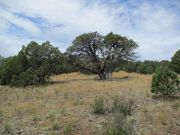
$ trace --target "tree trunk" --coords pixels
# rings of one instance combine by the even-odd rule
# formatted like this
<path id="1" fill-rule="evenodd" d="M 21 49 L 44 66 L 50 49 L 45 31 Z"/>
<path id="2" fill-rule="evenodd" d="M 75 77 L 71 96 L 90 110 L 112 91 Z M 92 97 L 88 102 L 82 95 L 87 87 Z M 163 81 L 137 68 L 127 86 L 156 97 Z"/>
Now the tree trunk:
<path id="1" fill-rule="evenodd" d="M 112 78 L 112 71 L 104 71 L 99 74 L 100 80 L 111 80 Z"/>
<path id="2" fill-rule="evenodd" d="M 100 73 L 99 76 L 100 80 L 105 80 L 105 75 L 102 73 Z"/>
<path id="3" fill-rule="evenodd" d="M 110 71 L 108 72 L 106 72 L 106 78 L 107 80 L 111 80 L 112 78 L 112 72 Z"/>

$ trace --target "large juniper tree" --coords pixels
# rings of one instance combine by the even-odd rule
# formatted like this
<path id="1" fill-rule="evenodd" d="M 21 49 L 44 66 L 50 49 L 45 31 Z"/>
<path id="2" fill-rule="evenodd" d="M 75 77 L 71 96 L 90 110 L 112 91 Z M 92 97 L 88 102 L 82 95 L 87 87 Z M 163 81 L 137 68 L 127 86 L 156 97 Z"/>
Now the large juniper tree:
<path id="1" fill-rule="evenodd" d="M 5 60 L 0 66 L 0 85 L 4 85 L 25 86 L 34 84 L 38 84 L 46 82 L 51 75 L 55 74 L 60 73 L 63 65 L 62 60 L 63 62 L 61 51 L 60 53 L 59 49 L 50 44 L 48 41 L 41 44 L 41 45 L 36 42 L 32 41 L 27 46 L 23 46 L 21 50 L 18 54 L 17 56 L 10 57 Z"/>
<path id="2" fill-rule="evenodd" d="M 126 37 L 121 36 L 117 34 L 110 33 L 105 36 L 103 36 L 96 32 L 92 32 L 94 33 L 86 33 L 79 36 L 75 38 L 72 44 L 73 45 L 69 47 L 66 52 L 67 54 L 70 58 L 71 62 L 82 69 L 86 70 L 92 73 L 98 74 L 101 80 L 102 79 L 111 79 L 112 75 L 113 69 L 123 61 L 130 60 L 131 60 L 135 57 L 134 49 L 138 47 L 137 43 L 133 41 L 133 40 Z"/>

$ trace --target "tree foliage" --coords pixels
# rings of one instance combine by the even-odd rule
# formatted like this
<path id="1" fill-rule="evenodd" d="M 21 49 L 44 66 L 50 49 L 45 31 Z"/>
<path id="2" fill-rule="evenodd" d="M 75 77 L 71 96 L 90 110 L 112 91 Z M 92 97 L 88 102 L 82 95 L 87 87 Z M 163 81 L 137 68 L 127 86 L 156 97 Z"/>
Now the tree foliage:
<path id="1" fill-rule="evenodd" d="M 171 60 L 171 64 L 172 68 L 175 72 L 180 73 L 180 50 L 178 50 L 174 55 Z"/>
<path id="2" fill-rule="evenodd" d="M 79 36 L 75 38 L 71 47 L 68 48 L 66 52 L 67 54 L 70 58 L 73 64 L 74 64 L 82 69 L 99 75 L 100 79 L 111 79 L 114 68 L 118 65 L 123 61 L 128 60 L 132 60 L 133 57 L 135 53 L 134 54 L 134 49 L 138 47 L 138 45 L 131 39 L 116 34 L 110 33 L 105 36 L 103 36 L 96 32 L 92 32 L 94 33 L 86 33 Z"/>
<path id="3" fill-rule="evenodd" d="M 0 83 L 3 85 L 9 85 L 24 86 L 34 84 L 38 84 L 43 83 L 48 80 L 48 79 L 50 75 L 60 73 L 62 68 L 62 60 L 63 62 L 62 56 L 59 50 L 51 45 L 48 41 L 40 45 L 33 41 L 26 46 L 28 47 L 23 46 L 21 50 L 18 54 L 17 56 L 11 57 L 5 60 L 5 62 L 1 65 L 0 69 Z"/>
<path id="4" fill-rule="evenodd" d="M 172 71 L 169 67 L 165 66 L 166 67 L 161 67 L 157 69 L 154 76 L 153 75 L 152 83 L 151 92 L 156 94 L 161 93 L 164 95 L 172 95 L 179 91 L 180 91 L 180 81 L 176 73 Z"/>
<path id="5" fill-rule="evenodd" d="M 150 74 L 154 73 L 157 68 L 161 66 L 170 66 L 170 62 L 166 60 L 160 61 L 154 61 L 147 60 L 143 61 L 136 61 L 138 62 L 129 61 L 131 62 L 127 61 L 125 62 L 120 66 L 115 69 L 115 71 L 119 71 L 121 70 L 129 72 L 135 72 L 145 74 Z"/>

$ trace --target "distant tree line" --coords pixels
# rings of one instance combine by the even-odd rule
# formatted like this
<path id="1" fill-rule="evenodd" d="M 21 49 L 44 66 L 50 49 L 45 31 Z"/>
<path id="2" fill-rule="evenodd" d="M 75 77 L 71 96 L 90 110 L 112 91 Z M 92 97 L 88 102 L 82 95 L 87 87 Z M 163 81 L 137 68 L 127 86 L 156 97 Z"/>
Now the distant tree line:
<path id="1" fill-rule="evenodd" d="M 121 70 L 129 72 L 135 72 L 145 74 L 151 74 L 155 72 L 156 70 L 157 69 L 162 66 L 164 67 L 166 66 L 173 70 L 174 72 L 179 73 L 180 73 L 180 50 L 178 50 L 171 59 L 171 61 L 164 60 L 160 61 L 144 60 L 146 61 L 127 61 L 121 64 L 122 65 L 118 67 L 113 71 L 119 71 Z"/>
<path id="2" fill-rule="evenodd" d="M 160 61 L 156 61 L 146 60 L 144 61 L 136 61 L 138 62 L 132 61 L 127 61 L 125 62 L 120 66 L 115 69 L 115 71 L 120 71 L 122 70 L 128 72 L 135 72 L 145 74 L 151 74 L 155 72 L 158 67 L 163 66 L 170 66 L 171 62 L 166 60 Z"/>
<path id="3" fill-rule="evenodd" d="M 171 61 L 145 61 L 134 61 L 136 57 L 134 50 L 138 47 L 137 43 L 131 39 L 117 34 L 112 33 L 112 32 L 104 36 L 99 34 L 98 32 L 93 32 L 91 33 L 87 33 L 80 35 L 73 40 L 72 44 L 65 53 L 61 53 L 58 48 L 53 46 L 49 41 L 39 44 L 37 42 L 33 41 L 27 45 L 22 47 L 18 54 L 14 56 L 6 58 L 0 57 L 0 85 L 25 86 L 32 85 L 36 85 L 46 83 L 49 79 L 51 75 L 66 73 L 74 72 L 79 71 L 83 73 L 90 73 L 97 74 L 100 79 L 104 80 L 108 79 L 112 79 L 112 71 L 118 71 L 123 70 L 129 72 L 136 72 L 146 74 L 150 74 L 154 73 L 157 68 L 161 66 L 167 66 L 177 73 L 180 73 L 180 49 L 176 52 Z"/>

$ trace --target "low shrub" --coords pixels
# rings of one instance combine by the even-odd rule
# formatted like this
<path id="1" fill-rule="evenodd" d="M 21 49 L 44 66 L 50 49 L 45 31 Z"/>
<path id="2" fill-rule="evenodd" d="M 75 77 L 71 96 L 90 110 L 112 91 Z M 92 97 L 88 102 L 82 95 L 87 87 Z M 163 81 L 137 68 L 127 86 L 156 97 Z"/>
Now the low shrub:
<path id="1" fill-rule="evenodd" d="M 127 117 L 127 116 L 131 115 L 132 112 L 133 102 L 134 104 L 133 100 L 127 100 L 123 99 L 119 96 L 114 96 L 105 102 L 104 97 L 102 96 L 98 96 L 94 99 L 93 110 L 94 108 L 94 113 L 99 114 L 104 114 L 106 113 L 107 118 L 103 125 L 103 135 L 135 135 L 135 133 L 133 127 L 133 122 L 128 120 Z"/>
<path id="2" fill-rule="evenodd" d="M 92 105 L 94 110 L 94 113 L 99 114 L 105 114 L 105 108 L 104 97 L 103 96 L 99 96 L 94 99 L 94 104 Z"/>
<path id="3" fill-rule="evenodd" d="M 122 114 L 126 116 L 129 115 L 131 115 L 132 105 L 133 107 L 133 101 L 131 100 L 127 101 L 123 100 L 118 96 L 114 96 L 116 97 L 113 97 L 112 107 L 112 111 L 115 112 L 121 113 Z"/>
<path id="4" fill-rule="evenodd" d="M 104 135 L 135 135 L 133 131 L 133 127 L 132 124 L 133 124 L 130 120 L 130 123 L 123 114 L 119 113 L 114 113 L 113 116 L 106 121 L 103 126 L 103 131 Z"/>
<path id="5" fill-rule="evenodd" d="M 180 91 L 180 81 L 176 73 L 172 71 L 169 67 L 165 66 L 166 67 L 161 67 L 157 69 L 152 79 L 152 81 L 151 92 L 156 94 L 160 93 L 164 95 L 173 95 Z"/>

